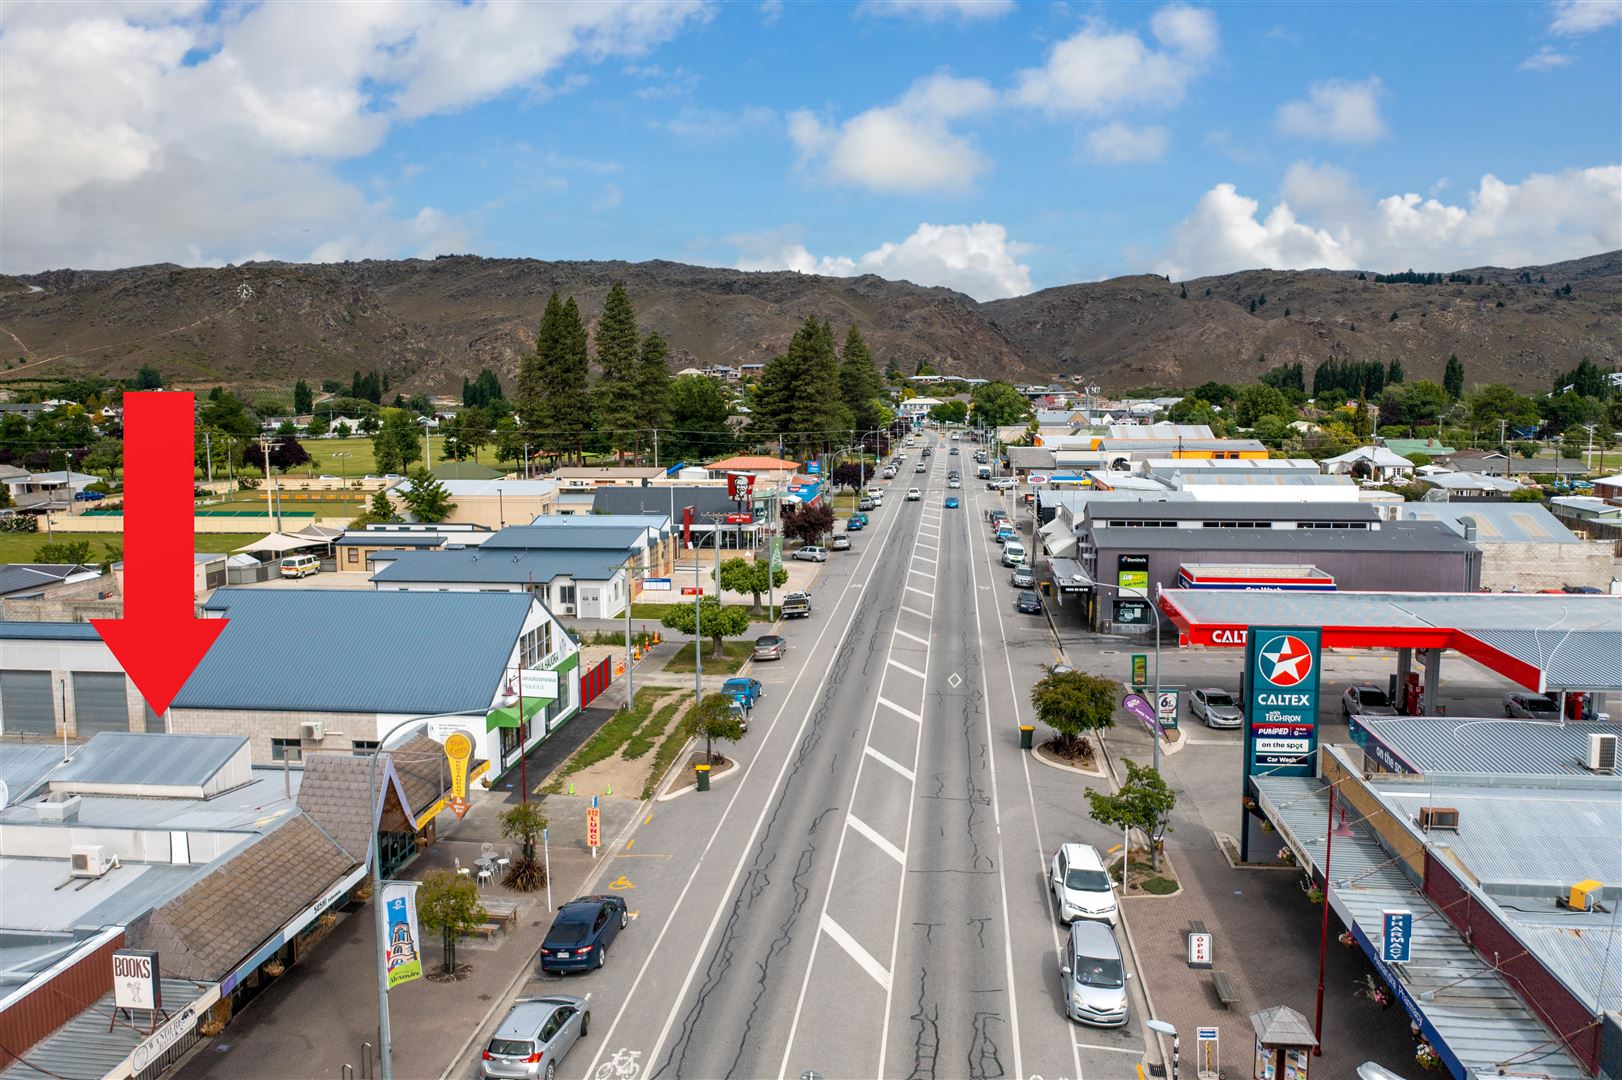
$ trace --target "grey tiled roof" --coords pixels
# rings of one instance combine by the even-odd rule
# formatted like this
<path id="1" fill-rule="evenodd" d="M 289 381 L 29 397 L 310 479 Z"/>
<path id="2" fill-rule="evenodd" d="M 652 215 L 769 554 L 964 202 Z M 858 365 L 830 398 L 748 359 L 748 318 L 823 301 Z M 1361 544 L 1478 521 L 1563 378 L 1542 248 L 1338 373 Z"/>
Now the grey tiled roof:
<path id="1" fill-rule="evenodd" d="M 321 825 L 357 861 L 368 861 L 371 814 L 368 809 L 369 758 L 359 755 L 336 753 L 317 753 L 307 757 L 297 801 L 299 808 Z"/>
<path id="2" fill-rule="evenodd" d="M 177 977 L 213 981 L 225 975 L 358 863 L 306 815 L 301 814 L 226 860 L 189 889 L 132 925 L 127 936 L 131 947 L 159 949 L 167 973 Z"/>

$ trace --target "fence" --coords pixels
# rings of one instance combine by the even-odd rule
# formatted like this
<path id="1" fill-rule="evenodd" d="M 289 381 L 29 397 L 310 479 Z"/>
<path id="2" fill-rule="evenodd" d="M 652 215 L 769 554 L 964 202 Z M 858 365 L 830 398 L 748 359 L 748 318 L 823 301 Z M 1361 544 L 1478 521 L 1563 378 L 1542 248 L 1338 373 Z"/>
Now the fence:
<path id="1" fill-rule="evenodd" d="M 585 707 L 609 686 L 613 678 L 613 657 L 607 657 L 581 676 L 581 708 Z"/>

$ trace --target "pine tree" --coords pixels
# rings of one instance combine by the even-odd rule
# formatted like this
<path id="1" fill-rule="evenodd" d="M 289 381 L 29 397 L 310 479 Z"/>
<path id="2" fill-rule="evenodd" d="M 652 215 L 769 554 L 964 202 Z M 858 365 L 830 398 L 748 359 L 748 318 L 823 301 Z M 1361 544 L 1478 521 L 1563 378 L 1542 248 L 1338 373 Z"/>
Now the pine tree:
<path id="1" fill-rule="evenodd" d="M 535 353 L 521 364 L 518 389 L 518 409 L 525 429 L 536 446 L 552 453 L 579 452 L 593 423 L 588 381 L 588 345 L 586 331 L 573 297 L 562 303 L 553 293 L 542 319 Z"/>
<path id="2" fill-rule="evenodd" d="M 795 332 L 785 353 L 766 364 L 756 389 L 752 432 L 759 437 L 782 438 L 785 449 L 798 451 L 820 443 L 836 431 L 853 429 L 853 419 L 841 396 L 840 369 L 831 327 L 812 316 Z"/>
<path id="3" fill-rule="evenodd" d="M 296 415 L 304 415 L 313 412 L 313 395 L 311 389 L 305 380 L 299 379 L 295 384 L 293 395 L 293 410 Z"/>
<path id="4" fill-rule="evenodd" d="M 853 324 L 848 332 L 841 358 L 839 372 L 840 393 L 846 408 L 850 410 L 856 428 L 861 431 L 873 430 L 882 425 L 883 418 L 878 401 L 883 389 L 870 352 L 858 328 Z"/>
<path id="5" fill-rule="evenodd" d="M 637 399 L 635 405 L 636 427 L 648 431 L 669 426 L 671 382 L 668 360 L 668 345 L 658 332 L 649 332 L 642 341 L 637 363 Z"/>
<path id="6" fill-rule="evenodd" d="M 634 448 L 637 442 L 636 417 L 639 372 L 638 363 L 639 335 L 633 306 L 624 283 L 615 283 L 608 293 L 596 335 L 596 350 L 599 373 L 597 396 L 602 422 L 613 431 L 612 442 L 622 461 L 625 450 Z"/>
<path id="7" fill-rule="evenodd" d="M 1387 385 L 1401 384 L 1405 378 L 1403 366 L 1399 359 L 1393 359 L 1389 364 L 1385 379 Z"/>
<path id="8" fill-rule="evenodd" d="M 1455 353 L 1449 357 L 1445 369 L 1443 379 L 1443 387 L 1452 399 L 1458 400 L 1463 396 L 1465 384 L 1465 377 L 1464 368 Z"/>

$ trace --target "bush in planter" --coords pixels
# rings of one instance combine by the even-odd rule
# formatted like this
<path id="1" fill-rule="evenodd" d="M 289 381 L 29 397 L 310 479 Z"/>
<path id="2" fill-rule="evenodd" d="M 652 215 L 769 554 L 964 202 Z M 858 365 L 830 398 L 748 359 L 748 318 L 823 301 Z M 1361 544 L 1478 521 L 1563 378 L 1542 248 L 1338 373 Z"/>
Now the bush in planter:
<path id="1" fill-rule="evenodd" d="M 538 890 L 548 884 L 545 864 L 537 857 L 536 848 L 548 823 L 538 803 L 522 803 L 504 812 L 500 818 L 502 836 L 521 841 L 521 851 L 519 857 L 510 863 L 503 881 L 506 886 L 525 892 Z"/>

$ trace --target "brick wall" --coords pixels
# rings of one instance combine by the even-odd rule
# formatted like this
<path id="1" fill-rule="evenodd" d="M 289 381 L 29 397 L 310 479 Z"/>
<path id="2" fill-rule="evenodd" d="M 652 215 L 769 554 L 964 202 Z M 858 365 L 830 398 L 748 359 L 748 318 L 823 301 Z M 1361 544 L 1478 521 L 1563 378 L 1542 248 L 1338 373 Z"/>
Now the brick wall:
<path id="1" fill-rule="evenodd" d="M 1484 543 L 1480 545 L 1483 554 L 1481 586 L 1496 592 L 1506 591 L 1513 587 L 1524 593 L 1561 588 L 1567 585 L 1585 585 L 1606 589 L 1613 574 L 1612 544 L 1592 541 L 1575 544 L 1545 543 Z"/>

